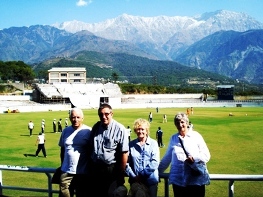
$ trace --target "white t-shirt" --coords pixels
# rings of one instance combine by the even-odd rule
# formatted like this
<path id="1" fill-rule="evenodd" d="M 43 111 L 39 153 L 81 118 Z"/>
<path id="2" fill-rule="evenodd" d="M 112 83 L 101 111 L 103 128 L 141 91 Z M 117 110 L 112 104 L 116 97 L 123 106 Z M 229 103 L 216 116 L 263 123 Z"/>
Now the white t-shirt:
<path id="1" fill-rule="evenodd" d="M 82 124 L 81 128 L 80 128 L 76 130 L 71 126 L 65 128 L 62 133 L 59 142 L 59 146 L 65 148 L 64 158 L 61 169 L 64 173 L 65 172 L 73 174 L 85 174 L 87 173 L 87 169 L 88 159 L 87 150 L 88 142 L 90 137 L 91 127 Z"/>
<path id="2" fill-rule="evenodd" d="M 45 139 L 44 135 L 38 135 L 38 144 L 44 144 L 45 143 Z"/>
<path id="3" fill-rule="evenodd" d="M 33 122 L 29 122 L 28 124 L 28 128 L 31 129 L 35 128 L 34 127 L 34 123 Z"/>

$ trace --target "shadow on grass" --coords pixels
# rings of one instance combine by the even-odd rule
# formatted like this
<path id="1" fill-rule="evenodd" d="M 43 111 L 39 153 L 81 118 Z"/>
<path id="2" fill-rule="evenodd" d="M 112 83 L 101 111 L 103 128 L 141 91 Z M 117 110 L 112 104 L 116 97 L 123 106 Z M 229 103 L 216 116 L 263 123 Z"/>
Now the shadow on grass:
<path id="1" fill-rule="evenodd" d="M 36 155 L 35 154 L 24 154 L 25 157 L 36 157 Z M 42 157 L 42 156 L 38 156 L 38 157 Z M 44 157 L 44 156 L 43 156 Z"/>

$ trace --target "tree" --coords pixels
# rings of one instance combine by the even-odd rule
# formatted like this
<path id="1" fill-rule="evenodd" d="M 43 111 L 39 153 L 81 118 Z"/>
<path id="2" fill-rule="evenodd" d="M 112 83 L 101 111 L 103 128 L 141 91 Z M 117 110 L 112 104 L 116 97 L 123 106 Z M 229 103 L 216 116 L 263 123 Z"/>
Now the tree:
<path id="1" fill-rule="evenodd" d="M 14 81 L 20 81 L 25 83 L 29 81 L 34 79 L 35 75 L 33 71 L 30 66 L 26 64 L 22 61 L 10 61 L 6 62 L 0 62 L 0 73 L 1 79 L 5 81 L 9 80 Z"/>
<path id="2" fill-rule="evenodd" d="M 116 84 L 116 80 L 117 81 L 119 76 L 118 75 L 116 72 L 113 72 L 112 75 L 113 80 Z"/>

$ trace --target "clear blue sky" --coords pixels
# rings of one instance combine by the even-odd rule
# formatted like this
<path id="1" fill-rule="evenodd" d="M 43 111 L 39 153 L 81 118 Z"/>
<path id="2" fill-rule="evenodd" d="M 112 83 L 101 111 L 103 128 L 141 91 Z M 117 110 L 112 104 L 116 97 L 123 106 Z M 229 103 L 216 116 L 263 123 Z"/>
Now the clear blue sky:
<path id="1" fill-rule="evenodd" d="M 61 23 L 62 22 L 76 20 L 89 23 L 94 23 L 103 21 L 107 19 L 114 18 L 124 13 L 131 15 L 149 17 L 161 15 L 172 16 L 192 16 L 208 12 L 212 12 L 221 9 L 238 12 L 243 12 L 249 14 L 250 16 L 263 23 L 263 0 L 0 0 L 0 29 L 12 27 L 18 27 L 36 25 L 51 25 L 57 22 Z"/>

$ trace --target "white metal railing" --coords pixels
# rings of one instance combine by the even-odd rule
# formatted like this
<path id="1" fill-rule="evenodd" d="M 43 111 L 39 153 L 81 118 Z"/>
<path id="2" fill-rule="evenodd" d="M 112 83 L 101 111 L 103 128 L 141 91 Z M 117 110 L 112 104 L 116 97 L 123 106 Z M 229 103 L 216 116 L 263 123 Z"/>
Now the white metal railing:
<path id="1" fill-rule="evenodd" d="M 39 192 L 43 192 L 48 193 L 48 197 L 52 197 L 54 192 L 55 193 L 59 193 L 59 191 L 57 190 L 53 190 L 51 180 L 52 176 L 56 169 L 57 168 L 48 168 L 32 167 L 20 166 L 4 165 L 0 165 L 0 195 L 3 195 L 3 189 L 19 190 L 28 191 Z M 3 184 L 2 170 L 15 171 L 28 172 L 41 173 L 45 173 L 47 176 L 48 189 L 32 188 L 23 187 L 15 186 L 8 186 Z M 234 197 L 234 182 L 237 181 L 263 181 L 263 175 L 247 175 L 227 174 L 210 174 L 210 179 L 215 181 L 219 180 L 222 181 L 229 181 L 228 188 L 228 197 Z M 169 185 L 168 181 L 169 173 L 161 173 L 160 176 L 161 179 L 164 179 L 164 183 L 165 197 L 169 197 Z"/>

